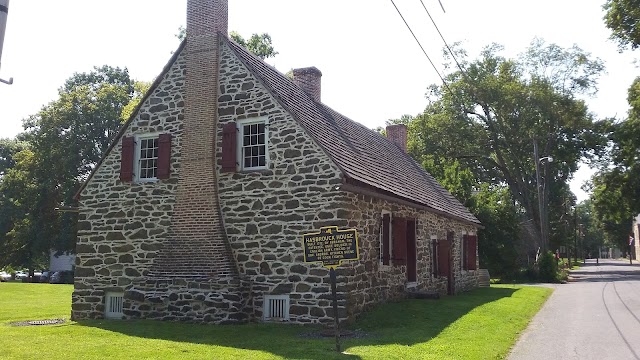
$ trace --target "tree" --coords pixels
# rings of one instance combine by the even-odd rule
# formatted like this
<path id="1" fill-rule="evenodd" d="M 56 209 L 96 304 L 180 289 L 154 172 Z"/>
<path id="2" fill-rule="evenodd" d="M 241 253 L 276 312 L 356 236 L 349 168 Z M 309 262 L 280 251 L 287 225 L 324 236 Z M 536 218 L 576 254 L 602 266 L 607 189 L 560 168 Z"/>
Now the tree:
<path id="1" fill-rule="evenodd" d="M 272 39 L 268 33 L 257 34 L 257 33 L 252 34 L 250 38 L 246 40 L 238 33 L 232 30 L 228 36 L 234 41 L 248 50 L 255 55 L 263 59 L 274 57 L 279 53 L 274 48 L 272 44 Z M 178 32 L 175 36 L 182 41 L 186 38 L 186 28 L 180 25 Z"/>
<path id="2" fill-rule="evenodd" d="M 584 102 L 578 99 L 577 95 L 589 95 L 596 91 L 596 80 L 603 68 L 602 61 L 594 59 L 577 47 L 566 49 L 536 39 L 519 59 L 507 59 L 499 55 L 502 48 L 495 44 L 485 48 L 478 60 L 468 62 L 462 50 L 456 49 L 457 59 L 449 58 L 448 69 L 454 69 L 454 59 L 465 71 L 451 71 L 445 78 L 447 85 L 432 85 L 427 95 L 430 103 L 422 114 L 410 124 L 410 153 L 424 165 L 430 161 L 437 163 L 446 159 L 459 161 L 460 165 L 473 173 L 476 183 L 504 184 L 508 186 L 517 205 L 521 207 L 528 218 L 534 220 L 536 229 L 545 224 L 546 211 L 540 212 L 538 204 L 538 185 L 545 203 L 561 201 L 550 196 L 555 184 L 564 185 L 572 173 L 577 170 L 578 162 L 584 157 L 590 158 L 602 150 L 602 139 L 595 130 L 595 124 Z M 541 184 L 536 179 L 536 160 L 540 165 Z M 534 159 L 534 145 L 539 148 L 538 158 Z M 553 162 L 547 161 L 552 156 Z"/>
<path id="3" fill-rule="evenodd" d="M 628 46 L 632 49 L 636 49 L 640 44 L 640 0 L 608 0 L 602 7 L 606 12 L 604 19 L 606 26 L 612 31 L 611 38 L 617 42 L 621 50 Z"/>
<path id="4" fill-rule="evenodd" d="M 27 267 L 32 272 L 34 268 L 41 266 L 45 260 L 49 249 L 46 235 L 56 230 L 51 226 L 55 223 L 51 221 L 44 221 L 51 212 L 46 211 L 48 198 L 42 195 L 45 185 L 35 176 L 38 163 L 34 153 L 29 149 L 24 149 L 14 155 L 15 166 L 8 170 L 0 183 L 0 211 L 3 215 L 0 219 L 0 266 Z"/>
<path id="5" fill-rule="evenodd" d="M 7 139 L 0 138 L 0 180 L 7 171 L 15 166 L 15 160 L 14 156 L 21 151 L 27 149 L 25 148 L 29 145 L 25 142 L 14 139 Z"/>
<path id="6" fill-rule="evenodd" d="M 267 58 L 274 57 L 279 53 L 272 47 L 272 40 L 269 34 L 267 33 L 258 34 L 254 33 L 247 41 L 241 35 L 234 31 L 230 32 L 230 38 L 257 56 L 264 60 Z"/>
<path id="7" fill-rule="evenodd" d="M 600 163 L 600 169 L 591 180 L 594 213 L 604 230 L 608 240 L 624 249 L 631 226 L 631 218 L 640 212 L 640 78 L 636 78 L 628 91 L 628 100 L 630 107 L 627 118 L 623 121 L 608 120 L 604 125 L 608 134 L 609 150 Z"/>
<path id="8" fill-rule="evenodd" d="M 7 264 L 29 266 L 32 271 L 38 260 L 47 256 L 49 249 L 64 251 L 75 249 L 76 215 L 72 213 L 60 213 L 54 210 L 57 206 L 74 204 L 73 196 L 82 182 L 89 174 L 105 152 L 121 126 L 123 111 L 131 101 L 142 96 L 142 92 L 130 78 L 126 69 L 104 66 L 85 73 L 75 73 L 59 90 L 59 98 L 45 106 L 36 114 L 24 120 L 25 132 L 19 135 L 19 139 L 28 143 L 28 147 L 12 156 L 13 165 L 0 180 L 0 210 L 9 215 L 0 226 L 0 266 Z"/>

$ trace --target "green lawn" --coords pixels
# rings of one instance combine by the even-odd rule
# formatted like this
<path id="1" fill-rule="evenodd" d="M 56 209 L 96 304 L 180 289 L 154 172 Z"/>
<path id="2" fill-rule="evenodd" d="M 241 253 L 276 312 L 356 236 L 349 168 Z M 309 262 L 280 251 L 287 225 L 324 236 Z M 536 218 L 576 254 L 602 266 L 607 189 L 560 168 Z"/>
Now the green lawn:
<path id="1" fill-rule="evenodd" d="M 498 285 L 439 300 L 410 300 L 383 305 L 365 315 L 350 328 L 369 334 L 363 338 L 344 339 L 342 345 L 345 354 L 335 353 L 335 340 L 311 338 L 303 335 L 318 329 L 293 325 L 259 324 L 221 326 L 145 321 L 94 321 L 68 322 L 62 325 L 17 327 L 8 324 L 15 321 L 69 317 L 71 285 L 0 283 L 0 359 L 276 359 L 489 359 L 504 358 L 520 333 L 551 293 L 551 289 L 537 287 Z"/>

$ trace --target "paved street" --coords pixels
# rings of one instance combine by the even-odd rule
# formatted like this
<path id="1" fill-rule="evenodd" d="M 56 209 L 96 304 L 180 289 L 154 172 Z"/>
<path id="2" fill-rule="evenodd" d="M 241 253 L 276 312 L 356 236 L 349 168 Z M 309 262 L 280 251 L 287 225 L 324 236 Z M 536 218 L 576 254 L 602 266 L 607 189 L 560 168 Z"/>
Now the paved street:
<path id="1" fill-rule="evenodd" d="M 591 359 L 640 360 L 640 266 L 635 260 L 633 266 L 627 261 L 600 259 L 600 265 L 596 265 L 595 259 L 590 259 L 579 270 L 572 272 L 572 279 L 568 284 L 554 285 L 555 291 L 516 344 L 509 357 L 514 360 L 529 359 Z"/>

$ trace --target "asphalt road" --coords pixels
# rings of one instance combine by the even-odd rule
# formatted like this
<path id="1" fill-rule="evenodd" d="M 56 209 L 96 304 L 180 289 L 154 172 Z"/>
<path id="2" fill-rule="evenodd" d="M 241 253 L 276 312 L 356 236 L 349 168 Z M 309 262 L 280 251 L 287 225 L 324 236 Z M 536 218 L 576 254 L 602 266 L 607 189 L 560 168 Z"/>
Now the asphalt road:
<path id="1" fill-rule="evenodd" d="M 633 265 L 621 260 L 601 260 L 597 266 L 595 259 L 588 259 L 586 265 L 572 272 L 570 280 L 567 284 L 554 285 L 555 290 L 541 310 L 534 318 L 512 350 L 508 358 L 512 360 L 533 359 L 537 360 L 566 359 L 591 359 L 640 360 L 640 265 L 635 260 Z"/>

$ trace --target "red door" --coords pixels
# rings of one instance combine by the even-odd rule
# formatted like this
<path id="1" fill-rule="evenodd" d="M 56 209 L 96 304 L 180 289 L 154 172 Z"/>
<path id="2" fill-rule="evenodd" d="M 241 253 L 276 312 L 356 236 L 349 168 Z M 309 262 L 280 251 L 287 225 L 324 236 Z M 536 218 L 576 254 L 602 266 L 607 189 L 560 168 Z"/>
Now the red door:
<path id="1" fill-rule="evenodd" d="M 452 294 L 452 282 L 451 262 L 450 255 L 450 242 L 447 240 L 438 240 L 438 272 L 440 276 L 446 276 L 448 280 L 448 286 L 447 290 L 448 294 Z"/>

